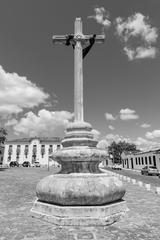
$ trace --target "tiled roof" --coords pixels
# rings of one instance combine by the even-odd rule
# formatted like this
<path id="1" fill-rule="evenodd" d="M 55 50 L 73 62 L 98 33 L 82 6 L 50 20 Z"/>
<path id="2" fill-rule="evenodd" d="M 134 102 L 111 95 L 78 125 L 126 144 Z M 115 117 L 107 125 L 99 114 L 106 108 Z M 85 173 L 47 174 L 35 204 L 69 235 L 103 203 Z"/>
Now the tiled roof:
<path id="1" fill-rule="evenodd" d="M 143 153 L 145 152 L 137 151 L 124 151 L 123 153 L 126 155 L 134 155 Z"/>
<path id="2" fill-rule="evenodd" d="M 127 156 L 128 155 L 138 155 L 150 153 L 156 154 L 160 154 L 160 149 L 155 149 L 153 150 L 145 151 L 141 151 L 129 152 L 125 152 L 123 153 Z"/>
<path id="3" fill-rule="evenodd" d="M 17 143 L 28 142 L 28 143 L 34 140 L 39 140 L 41 142 L 56 142 L 60 143 L 61 141 L 62 140 L 58 137 L 54 137 L 50 138 L 46 137 L 34 137 L 30 138 L 26 138 L 14 139 L 7 140 L 6 143 L 10 143 L 10 142 L 14 143 L 12 142 L 16 143 L 19 142 Z"/>

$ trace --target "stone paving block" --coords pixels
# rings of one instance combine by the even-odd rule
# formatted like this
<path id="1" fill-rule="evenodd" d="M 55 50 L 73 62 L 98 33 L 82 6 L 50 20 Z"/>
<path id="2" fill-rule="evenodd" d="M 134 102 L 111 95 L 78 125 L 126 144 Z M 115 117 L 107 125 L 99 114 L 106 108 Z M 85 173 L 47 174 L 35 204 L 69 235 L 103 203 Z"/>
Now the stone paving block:
<path id="1" fill-rule="evenodd" d="M 125 176 L 123 176 L 123 180 L 126 181 L 127 179 L 127 177 Z"/>
<path id="2" fill-rule="evenodd" d="M 86 233 L 81 232 L 83 233 L 78 233 L 76 236 L 76 240 L 96 240 L 96 239 L 93 233 L 91 232 L 84 232 Z"/>
<path id="3" fill-rule="evenodd" d="M 30 210 L 32 206 L 32 203 L 35 197 L 35 187 L 38 181 L 43 177 L 48 175 L 47 170 L 37 169 L 21 169 L 21 172 L 17 169 L 13 169 L 1 172 L 0 177 L 0 206 L 1 210 L 0 239 L 5 240 L 76 240 L 78 234 L 83 233 L 83 240 L 86 234 L 86 239 L 93 235 L 93 240 L 160 240 L 160 195 L 156 194 L 154 188 L 154 192 L 145 190 L 145 187 L 140 187 L 126 181 L 124 182 L 127 191 L 124 200 L 126 200 L 129 211 L 126 215 L 126 217 L 119 222 L 107 227 L 63 227 L 61 228 L 46 222 L 32 218 L 30 214 Z"/>
<path id="4" fill-rule="evenodd" d="M 130 182 L 131 181 L 130 177 L 127 177 L 127 181 Z"/>
<path id="5" fill-rule="evenodd" d="M 143 182 L 142 181 L 138 181 L 138 184 L 141 188 L 143 186 Z"/>
<path id="6" fill-rule="evenodd" d="M 136 179 L 131 179 L 132 183 L 135 184 L 136 184 Z"/>
<path id="7" fill-rule="evenodd" d="M 155 190 L 156 194 L 160 195 L 160 187 L 156 187 L 156 192 Z"/>
<path id="8" fill-rule="evenodd" d="M 145 187 L 147 191 L 150 191 L 151 189 L 151 185 L 149 184 L 145 184 Z"/>

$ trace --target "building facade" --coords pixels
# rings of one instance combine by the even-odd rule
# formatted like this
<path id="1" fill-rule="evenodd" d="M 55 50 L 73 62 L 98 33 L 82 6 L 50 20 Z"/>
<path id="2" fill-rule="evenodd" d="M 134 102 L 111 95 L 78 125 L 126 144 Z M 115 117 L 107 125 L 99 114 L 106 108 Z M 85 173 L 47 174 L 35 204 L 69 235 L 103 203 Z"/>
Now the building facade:
<path id="1" fill-rule="evenodd" d="M 157 150 L 144 152 L 128 153 L 123 153 L 122 156 L 122 163 L 124 168 L 130 169 L 141 170 L 143 167 L 148 166 L 156 166 L 159 171 L 160 171 L 160 149 Z"/>
<path id="2" fill-rule="evenodd" d="M 2 145 L 4 144 L 0 145 L 0 165 L 4 164 L 3 163 L 3 159 L 4 151 L 4 145 Z"/>
<path id="3" fill-rule="evenodd" d="M 12 161 L 16 161 L 20 163 L 18 164 L 22 164 L 25 161 L 29 161 L 32 165 L 33 163 L 38 161 L 41 165 L 47 165 L 49 160 L 49 156 L 55 151 L 59 148 L 61 148 L 61 143 L 60 145 L 61 140 L 58 138 L 50 138 L 52 139 L 46 138 L 22 138 L 24 139 L 9 140 L 5 142 L 3 161 L 4 166 L 5 165 L 10 165 L 8 164 Z"/>

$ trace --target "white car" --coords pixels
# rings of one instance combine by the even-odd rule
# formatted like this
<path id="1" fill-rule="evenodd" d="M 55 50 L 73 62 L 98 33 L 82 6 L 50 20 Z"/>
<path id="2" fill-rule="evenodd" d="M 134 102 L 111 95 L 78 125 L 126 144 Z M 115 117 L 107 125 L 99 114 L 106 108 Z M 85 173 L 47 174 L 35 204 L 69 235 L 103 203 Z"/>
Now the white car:
<path id="1" fill-rule="evenodd" d="M 122 165 L 120 164 L 114 164 L 112 167 L 113 170 L 122 170 Z"/>
<path id="2" fill-rule="evenodd" d="M 31 167 L 40 167 L 40 163 L 37 161 L 32 164 L 31 163 Z"/>
<path id="3" fill-rule="evenodd" d="M 158 175 L 159 177 L 159 172 L 157 168 L 154 166 L 145 166 L 145 167 L 141 169 L 141 174 L 144 175 Z"/>

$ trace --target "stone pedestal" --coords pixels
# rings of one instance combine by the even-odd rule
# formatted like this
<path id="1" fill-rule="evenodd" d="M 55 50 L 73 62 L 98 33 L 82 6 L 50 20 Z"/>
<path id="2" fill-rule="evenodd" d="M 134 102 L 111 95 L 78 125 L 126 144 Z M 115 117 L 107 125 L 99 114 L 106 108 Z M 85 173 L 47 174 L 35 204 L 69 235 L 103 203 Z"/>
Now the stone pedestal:
<path id="1" fill-rule="evenodd" d="M 33 216 L 41 220 L 43 220 L 47 222 L 62 226 L 105 226 L 113 224 L 113 223 L 118 221 L 125 215 L 126 209 L 126 205 L 125 201 L 121 200 L 117 202 L 111 203 L 103 206 L 60 206 L 58 205 L 45 203 L 37 200 L 34 204 L 33 208 L 32 209 L 32 216 Z"/>
<path id="2" fill-rule="evenodd" d="M 117 178 L 105 173 L 102 173 L 98 167 L 99 163 L 107 158 L 107 152 L 104 150 L 96 148 L 97 142 L 93 137 L 91 124 L 83 122 L 74 122 L 69 124 L 66 130 L 66 136 L 62 142 L 63 148 L 57 151 L 54 155 L 54 159 L 62 165 L 61 170 L 58 174 L 47 176 L 39 182 L 36 189 L 37 199 L 31 211 L 33 216 L 40 218 L 58 225 L 109 225 L 119 220 L 124 215 L 127 210 L 126 203 L 122 199 L 125 193 L 125 190 L 121 181 Z"/>

